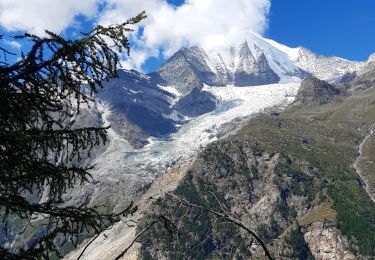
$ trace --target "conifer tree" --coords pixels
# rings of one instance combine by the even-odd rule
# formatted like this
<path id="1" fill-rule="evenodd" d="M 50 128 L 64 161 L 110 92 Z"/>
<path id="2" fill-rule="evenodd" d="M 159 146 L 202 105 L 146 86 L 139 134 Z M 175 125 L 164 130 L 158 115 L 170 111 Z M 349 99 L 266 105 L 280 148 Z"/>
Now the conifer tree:
<path id="1" fill-rule="evenodd" d="M 59 254 L 59 247 L 56 243 L 57 238 L 65 237 L 75 244 L 79 241 L 80 235 L 84 232 L 99 232 L 125 214 L 130 214 L 134 209 L 130 206 L 117 214 L 100 214 L 96 208 L 89 208 L 84 205 L 65 205 L 63 195 L 71 188 L 91 180 L 90 172 L 93 166 L 82 166 L 81 158 L 89 153 L 96 146 L 106 143 L 106 128 L 87 126 L 83 128 L 75 127 L 75 118 L 84 104 L 89 105 L 93 95 L 104 81 L 117 76 L 116 71 L 119 65 L 119 52 L 129 52 L 129 42 L 126 34 L 132 30 L 128 27 L 139 22 L 146 17 L 144 12 L 122 24 L 105 27 L 100 25 L 88 33 L 83 33 L 80 39 L 74 40 L 67 39 L 50 31 L 46 31 L 46 38 L 26 33 L 15 38 L 31 41 L 32 46 L 26 54 L 22 54 L 19 60 L 11 64 L 7 63 L 7 56 L 14 55 L 0 44 L 0 211 L 2 224 L 5 230 L 8 223 L 18 221 L 31 225 L 33 219 L 40 217 L 44 219 L 39 237 L 29 245 L 16 249 L 0 245 L 0 259 L 24 259 L 47 258 L 52 254 Z"/>

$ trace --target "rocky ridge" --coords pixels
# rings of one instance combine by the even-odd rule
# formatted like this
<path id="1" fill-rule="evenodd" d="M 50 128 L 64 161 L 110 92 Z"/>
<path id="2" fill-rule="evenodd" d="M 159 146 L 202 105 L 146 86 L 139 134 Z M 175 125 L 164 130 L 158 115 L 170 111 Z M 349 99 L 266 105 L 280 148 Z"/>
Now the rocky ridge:
<path id="1" fill-rule="evenodd" d="M 332 81 L 336 79 L 340 79 L 345 73 L 350 73 L 361 70 L 365 65 L 366 67 L 366 62 L 357 62 L 349 61 L 345 59 L 337 57 L 325 57 L 314 53 L 307 49 L 300 47 L 298 50 L 298 55 L 295 61 L 298 66 L 302 69 L 309 72 L 316 77 L 320 79 L 325 80 Z"/>

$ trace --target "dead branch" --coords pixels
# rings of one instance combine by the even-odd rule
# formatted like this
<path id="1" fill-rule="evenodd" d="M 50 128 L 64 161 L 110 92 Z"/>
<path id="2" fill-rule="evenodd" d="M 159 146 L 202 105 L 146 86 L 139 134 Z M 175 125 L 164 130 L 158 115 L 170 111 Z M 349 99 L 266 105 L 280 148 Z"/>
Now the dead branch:
<path id="1" fill-rule="evenodd" d="M 77 260 L 81 259 L 81 258 L 88 247 L 102 234 L 100 233 L 99 233 L 91 240 L 90 241 L 84 248 L 78 257 Z"/>
<path id="2" fill-rule="evenodd" d="M 130 244 L 114 259 L 117 260 L 124 256 L 127 251 L 131 248 L 138 238 L 148 230 L 160 220 L 155 220 L 153 221 L 141 231 L 137 234 Z"/>
<path id="3" fill-rule="evenodd" d="M 231 222 L 250 233 L 262 247 L 268 259 L 273 260 L 273 258 L 267 248 L 265 244 L 260 238 L 257 234 L 243 224 L 241 221 L 230 216 L 226 213 L 224 214 L 202 206 L 200 205 L 193 204 L 188 201 L 187 200 L 176 195 L 171 193 L 165 193 L 181 203 L 189 207 L 199 208 L 208 212 L 227 221 Z"/>
<path id="4" fill-rule="evenodd" d="M 161 222 L 164 226 L 165 230 L 166 228 L 168 232 L 171 232 L 171 228 L 176 229 L 176 227 L 170 220 L 165 217 L 161 215 L 161 216 L 154 220 L 141 231 L 137 234 L 130 244 L 114 259 L 117 260 L 118 260 L 123 257 L 126 253 L 133 245 L 140 236 L 146 232 L 157 223 Z"/>

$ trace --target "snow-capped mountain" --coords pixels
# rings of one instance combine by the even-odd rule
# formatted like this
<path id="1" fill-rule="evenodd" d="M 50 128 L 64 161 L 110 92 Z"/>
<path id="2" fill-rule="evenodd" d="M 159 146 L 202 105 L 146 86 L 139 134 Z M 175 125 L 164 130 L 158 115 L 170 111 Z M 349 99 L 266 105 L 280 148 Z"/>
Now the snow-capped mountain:
<path id="1" fill-rule="evenodd" d="M 146 75 L 133 70 L 129 71 L 119 71 L 119 78 L 110 80 L 104 84 L 104 88 L 95 95 L 94 105 L 84 109 L 77 119 L 77 124 L 112 126 L 108 131 L 109 140 L 106 146 L 92 152 L 91 162 L 97 166 L 92 173 L 95 182 L 88 183 L 71 191 L 66 200 L 74 204 L 107 205 L 115 210 L 125 207 L 145 184 L 149 183 L 176 163 L 180 164 L 188 161 L 195 156 L 200 149 L 211 142 L 224 138 L 241 128 L 249 118 L 263 111 L 277 111 L 294 101 L 302 79 L 312 75 L 325 80 L 337 80 L 366 66 L 366 62 L 351 62 L 336 57 L 330 58 L 322 57 L 302 48 L 290 48 L 257 35 L 251 35 L 247 40 L 234 46 L 228 46 L 213 50 L 206 50 L 200 47 L 193 47 L 181 49 L 162 65 L 156 72 Z"/>
<path id="2" fill-rule="evenodd" d="M 287 82 L 292 82 L 313 75 L 323 80 L 335 80 L 348 73 L 356 71 L 365 66 L 365 62 L 354 62 L 336 57 L 325 57 L 317 55 L 302 47 L 294 48 L 290 48 L 271 40 L 263 38 L 255 34 L 251 34 L 246 41 L 234 46 L 228 46 L 211 50 L 206 50 L 197 46 L 182 49 L 176 53 L 154 73 L 163 81 L 175 86 L 181 93 L 185 94 L 195 87 L 203 86 L 203 84 L 219 86 L 231 85 L 240 86 L 251 86 Z"/>
<path id="3" fill-rule="evenodd" d="M 134 71 L 120 71 L 120 77 L 109 81 L 103 90 L 97 96 L 98 101 L 106 104 L 113 113 L 109 117 L 112 127 L 137 148 L 139 148 L 147 143 L 146 139 L 150 137 L 160 138 L 176 132 L 181 126 L 193 118 L 215 111 L 221 104 L 221 98 L 207 91 L 204 86 L 226 87 L 230 86 L 241 87 L 255 86 L 272 84 L 300 82 L 305 77 L 314 76 L 320 79 L 333 82 L 348 78 L 352 74 L 364 67 L 367 62 L 354 62 L 336 57 L 325 57 L 317 55 L 302 47 L 290 48 L 272 40 L 266 39 L 256 34 L 250 34 L 247 40 L 237 45 L 207 50 L 197 46 L 181 49 L 173 55 L 155 72 L 147 75 Z M 239 93 L 238 89 L 234 94 Z"/>
<path id="4" fill-rule="evenodd" d="M 246 41 L 237 46 L 233 46 L 219 50 L 213 50 L 207 51 L 202 48 L 196 46 L 182 49 L 176 53 L 164 64 L 155 73 L 165 82 L 174 86 L 184 95 L 196 87 L 202 87 L 204 84 L 214 86 L 224 86 L 228 85 L 243 86 L 253 86 L 278 83 L 283 77 L 283 79 L 289 76 L 296 76 L 303 77 L 309 75 L 292 64 L 288 64 L 289 66 L 288 70 L 282 67 L 281 62 L 268 58 L 264 50 L 255 44 L 249 46 L 249 42 Z"/>
<path id="5" fill-rule="evenodd" d="M 280 109 L 293 102 L 299 90 L 298 102 L 307 105 L 314 103 L 329 103 L 340 93 L 339 89 L 318 79 L 308 79 L 300 86 L 303 78 L 311 76 L 334 82 L 348 78 L 357 87 L 365 87 L 372 82 L 375 68 L 375 56 L 370 57 L 368 62 L 353 62 L 335 57 L 330 58 L 319 56 L 303 48 L 289 48 L 270 40 L 256 36 L 238 45 L 215 50 L 205 50 L 199 47 L 184 48 L 175 54 L 154 73 L 146 75 L 133 71 L 121 71 L 119 79 L 111 80 L 96 97 L 99 105 L 97 113 L 101 114 L 104 122 L 113 126 L 109 132 L 110 142 L 105 152 L 97 155 L 95 159 L 97 169 L 93 175 L 96 181 L 93 188 L 88 185 L 71 196 L 81 196 L 82 191 L 87 196 L 90 189 L 90 203 L 99 204 L 109 203 L 115 210 L 124 208 L 137 190 L 161 175 L 141 199 L 140 205 L 150 205 L 168 191 L 175 189 L 179 181 L 179 173 L 184 171 L 200 149 L 209 143 L 228 136 L 243 126 L 250 117 L 264 111 L 269 112 L 274 119 L 275 126 L 280 114 Z M 118 250 L 123 250 L 125 244 L 130 244 L 137 232 L 136 227 L 129 227 L 125 221 L 118 223 L 93 242 L 83 259 L 103 259 L 118 255 Z M 146 142 L 136 148 L 125 134 L 130 124 Z M 265 203 L 263 207 L 255 206 L 264 216 L 273 215 L 263 209 L 269 209 L 269 200 L 260 200 Z M 136 213 L 135 220 L 141 220 L 148 208 L 144 207 Z M 66 259 L 77 259 L 86 243 L 81 248 L 70 255 Z M 154 125 L 159 119 L 165 127 L 163 132 L 154 131 L 161 125 Z M 273 161 L 271 157 L 260 155 L 267 161 Z M 268 195 L 275 188 L 262 191 Z M 265 163 L 264 169 L 270 169 Z"/>
<path id="6" fill-rule="evenodd" d="M 99 105 L 97 113 L 102 115 L 104 122 L 111 125 L 112 142 L 116 143 L 106 155 L 103 173 L 110 172 L 121 175 L 125 170 L 130 177 L 133 170 L 135 180 L 141 175 L 150 180 L 150 172 L 157 173 L 181 157 L 190 155 L 201 146 L 215 140 L 226 134 L 225 131 L 236 129 L 246 117 L 273 106 L 282 106 L 291 102 L 302 79 L 311 76 L 330 81 L 335 81 L 364 67 L 367 62 L 352 62 L 336 57 L 325 57 L 317 55 L 301 47 L 291 48 L 252 33 L 247 40 L 237 45 L 208 50 L 197 46 L 181 49 L 170 58 L 155 72 L 147 75 L 134 71 L 120 71 L 118 79 L 113 79 L 106 83 L 104 89 L 97 94 L 96 99 Z M 120 140 L 127 144 L 116 147 Z"/>

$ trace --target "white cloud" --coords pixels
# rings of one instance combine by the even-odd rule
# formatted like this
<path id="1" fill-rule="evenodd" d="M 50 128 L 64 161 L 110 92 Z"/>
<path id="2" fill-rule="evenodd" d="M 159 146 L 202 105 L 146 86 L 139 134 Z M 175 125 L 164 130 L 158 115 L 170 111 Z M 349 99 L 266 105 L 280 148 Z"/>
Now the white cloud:
<path id="1" fill-rule="evenodd" d="M 184 4 L 178 7 L 168 4 L 166 0 L 25 0 L 0 0 L 0 26 L 10 31 L 25 30 L 42 35 L 45 28 L 57 32 L 62 31 L 68 27 L 78 23 L 76 17 L 80 15 L 91 18 L 95 18 L 97 23 L 105 25 L 119 23 L 145 10 L 149 16 L 140 25 L 133 27 L 137 30 L 130 35 L 133 46 L 130 58 L 124 59 L 123 63 L 126 68 L 133 68 L 140 69 L 146 60 L 150 57 L 169 56 L 183 46 L 199 45 L 205 48 L 212 48 L 223 45 L 228 45 L 245 39 L 249 32 L 263 33 L 267 25 L 267 18 L 271 0 L 186 0 Z M 105 9 L 98 13 L 99 5 L 105 4 Z"/>
<path id="2" fill-rule="evenodd" d="M 93 17 L 97 12 L 97 8 L 102 0 L 0 0 L 0 26 L 9 31 L 25 30 L 32 33 L 40 35 L 44 35 L 44 28 L 58 33 L 62 31 L 73 24 L 77 15 L 82 15 L 88 17 Z"/>
<path id="3" fill-rule="evenodd" d="M 142 34 L 134 33 L 131 38 L 137 44 L 137 50 L 132 53 L 132 57 L 126 61 L 127 67 L 136 67 L 138 70 L 148 57 L 153 56 L 159 56 L 159 50 L 166 58 L 183 46 L 197 45 L 207 48 L 214 48 L 218 46 L 229 45 L 245 39 L 249 32 L 263 33 L 267 25 L 267 17 L 270 6 L 270 0 L 187 0 L 182 6 L 176 7 L 169 4 L 164 0 L 107 0 L 108 6 L 106 10 L 100 14 L 98 22 L 102 24 L 109 24 L 123 21 L 145 9 L 149 16 L 141 25 L 144 30 Z"/>

